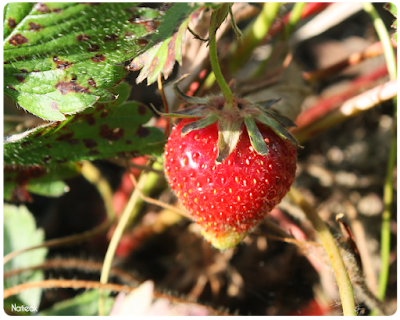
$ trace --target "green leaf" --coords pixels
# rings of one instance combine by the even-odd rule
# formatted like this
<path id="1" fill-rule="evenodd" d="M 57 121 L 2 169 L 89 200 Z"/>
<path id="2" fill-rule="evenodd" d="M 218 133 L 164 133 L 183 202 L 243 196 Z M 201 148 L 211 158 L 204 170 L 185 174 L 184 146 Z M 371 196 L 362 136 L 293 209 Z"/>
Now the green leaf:
<path id="1" fill-rule="evenodd" d="M 73 114 L 90 106 L 100 99 L 111 102 L 115 97 L 109 90 L 120 82 L 129 73 L 122 63 L 136 56 L 149 41 L 145 39 L 156 30 L 159 23 L 157 19 L 161 14 L 156 10 L 138 7 L 133 3 L 38 3 L 31 7 L 27 4 L 11 3 L 5 9 L 5 26 L 11 18 L 17 22 L 13 29 L 5 29 L 4 50 L 4 92 L 11 97 L 26 110 L 46 120 L 65 121 L 65 114 Z"/>
<path id="2" fill-rule="evenodd" d="M 136 80 L 137 84 L 147 78 L 147 84 L 149 85 L 156 81 L 161 72 L 166 80 L 174 68 L 175 61 L 182 62 L 182 54 L 181 49 L 183 36 L 187 28 L 189 22 L 197 20 L 198 16 L 203 8 L 196 4 L 180 2 L 175 4 L 167 11 L 163 17 L 157 32 L 152 35 L 144 53 L 134 59 L 129 66 L 129 70 L 134 71 L 142 69 Z"/>
<path id="3" fill-rule="evenodd" d="M 35 3 L 19 2 L 13 2 L 5 4 L 4 11 L 3 34 L 3 37 L 6 38 L 12 31 L 21 21 L 31 10 L 34 4 Z"/>
<path id="4" fill-rule="evenodd" d="M 17 250 L 23 249 L 43 243 L 44 237 L 44 231 L 36 228 L 35 219 L 25 206 L 16 206 L 8 204 L 4 204 L 4 255 Z M 14 269 L 25 268 L 43 263 L 47 252 L 47 248 L 41 248 L 35 250 L 23 253 L 14 258 L 3 266 L 5 272 Z M 26 272 L 4 279 L 4 284 L 5 288 L 9 288 L 19 284 L 24 283 L 43 280 L 43 273 L 40 269 L 35 271 Z M 38 288 L 34 288 L 20 293 L 16 296 L 24 305 L 31 306 L 39 306 L 42 289 Z"/>
<path id="5" fill-rule="evenodd" d="M 14 165 L 42 165 L 49 166 L 73 161 L 102 159 L 116 156 L 123 157 L 133 157 L 143 154 L 161 155 L 166 140 L 160 129 L 144 125 L 152 118 L 152 112 L 143 104 L 133 101 L 122 103 L 129 97 L 130 87 L 127 83 L 122 83 L 113 91 L 119 98 L 111 103 L 97 103 L 94 108 L 90 108 L 79 114 L 70 116 L 64 122 L 57 122 L 38 127 L 29 131 L 7 137 L 4 146 L 4 163 Z"/>
<path id="6" fill-rule="evenodd" d="M 41 166 L 26 167 L 16 166 L 5 166 L 4 173 L 4 199 L 11 201 L 19 201 L 24 202 L 31 201 L 31 198 L 28 192 L 50 197 L 57 197 L 62 195 L 69 190 L 67 186 L 62 180 L 72 177 L 80 173 L 80 166 L 76 163 L 67 163 L 48 168 Z"/>
<path id="7" fill-rule="evenodd" d="M 56 303 L 48 309 L 39 312 L 39 316 L 94 316 L 98 315 L 99 297 L 99 290 L 92 290 L 78 295 L 71 299 Z M 105 314 L 109 314 L 110 311 L 115 299 L 109 296 L 105 300 L 104 306 L 105 308 Z"/>
<path id="8" fill-rule="evenodd" d="M 390 12 L 396 19 L 397 17 L 397 8 L 395 4 L 393 3 L 386 3 L 384 6 L 384 8 Z"/>

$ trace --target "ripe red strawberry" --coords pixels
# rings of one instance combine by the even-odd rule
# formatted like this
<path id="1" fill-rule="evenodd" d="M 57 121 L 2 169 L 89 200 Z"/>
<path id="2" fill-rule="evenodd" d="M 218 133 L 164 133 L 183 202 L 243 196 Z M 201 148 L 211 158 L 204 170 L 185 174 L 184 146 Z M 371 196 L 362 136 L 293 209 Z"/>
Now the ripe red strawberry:
<path id="1" fill-rule="evenodd" d="M 250 110 L 232 121 L 239 121 L 240 127 L 235 132 L 239 131 L 237 140 L 226 156 L 221 158 L 221 146 L 219 132 L 225 123 L 221 124 L 220 120 L 206 126 L 202 125 L 196 126 L 195 120 L 191 119 L 182 121 L 174 127 L 165 148 L 165 172 L 170 185 L 193 218 L 202 228 L 204 237 L 216 248 L 224 249 L 237 245 L 245 236 L 273 207 L 277 205 L 289 190 L 294 179 L 296 167 L 296 147 L 289 138 L 277 136 L 276 131 L 260 122 L 256 123 L 261 136 L 254 135 L 255 129 L 246 123 L 246 128 L 243 119 L 249 113 L 255 113 L 256 108 L 252 104 Z M 256 152 L 255 147 L 261 147 L 253 142 L 255 137 L 267 146 L 267 152 Z M 208 109 L 207 115 L 219 109 L 217 98 L 211 98 L 214 103 L 210 103 L 212 111 Z M 225 114 L 219 114 L 219 118 L 230 118 Z M 248 110 L 241 106 L 239 110 Z M 244 100 L 238 102 L 246 104 Z M 206 107 L 200 105 L 199 109 Z"/>

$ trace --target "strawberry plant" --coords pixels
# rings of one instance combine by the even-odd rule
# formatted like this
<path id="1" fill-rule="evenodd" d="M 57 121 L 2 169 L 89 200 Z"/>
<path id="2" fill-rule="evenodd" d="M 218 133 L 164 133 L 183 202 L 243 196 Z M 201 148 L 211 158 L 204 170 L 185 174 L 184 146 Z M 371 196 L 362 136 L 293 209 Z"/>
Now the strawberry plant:
<path id="1" fill-rule="evenodd" d="M 396 44 L 397 10 L 393 4 L 324 3 L 264 4 L 234 3 L 9 3 L 3 8 L 4 94 L 4 309 L 9 314 L 74 315 L 229 315 L 238 310 L 239 314 L 281 315 L 308 314 L 393 314 L 397 298 L 395 289 L 395 218 L 391 213 L 395 209 L 396 109 Z"/>

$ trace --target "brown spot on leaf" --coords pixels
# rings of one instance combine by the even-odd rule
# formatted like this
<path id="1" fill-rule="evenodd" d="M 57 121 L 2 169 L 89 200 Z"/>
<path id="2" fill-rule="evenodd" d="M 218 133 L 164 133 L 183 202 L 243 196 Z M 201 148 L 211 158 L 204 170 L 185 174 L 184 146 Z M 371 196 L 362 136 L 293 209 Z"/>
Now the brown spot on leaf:
<path id="1" fill-rule="evenodd" d="M 96 83 L 95 80 L 94 80 L 91 78 L 87 80 L 87 82 L 90 86 L 95 87 L 96 87 Z"/>
<path id="2" fill-rule="evenodd" d="M 48 148 L 51 149 L 54 147 L 50 144 L 47 144 L 44 146 Z"/>
<path id="3" fill-rule="evenodd" d="M 168 44 L 168 52 L 166 61 L 163 68 L 163 73 L 165 77 L 168 77 L 172 70 L 174 66 L 175 62 L 175 56 L 176 54 L 175 49 L 177 33 L 175 33 L 171 40 Z"/>
<path id="4" fill-rule="evenodd" d="M 37 132 L 34 136 L 34 138 L 37 138 L 43 135 L 44 133 L 43 129 L 42 131 Z"/>
<path id="5" fill-rule="evenodd" d="M 22 83 L 25 82 L 25 78 L 23 76 L 17 75 L 15 77 L 17 81 Z"/>
<path id="6" fill-rule="evenodd" d="M 66 69 L 73 65 L 74 64 L 67 61 L 64 61 L 60 60 L 57 56 L 53 56 L 53 62 L 55 62 L 57 66 L 57 69 Z"/>
<path id="7" fill-rule="evenodd" d="M 147 137 L 150 133 L 150 132 L 149 128 L 140 126 L 137 130 L 135 134 L 138 136 L 142 138 Z"/>
<path id="8" fill-rule="evenodd" d="M 28 70 L 26 69 L 21 69 L 19 70 L 23 73 L 28 73 Z"/>
<path id="9" fill-rule="evenodd" d="M 18 172 L 16 177 L 15 180 L 18 184 L 24 184 L 30 179 L 34 178 L 38 178 L 46 174 L 46 169 L 44 169 L 44 167 L 37 165 L 34 166 L 26 168 L 18 168 L 17 170 Z"/>
<path id="10" fill-rule="evenodd" d="M 139 104 L 138 109 L 139 116 L 140 115 L 145 115 L 147 112 L 147 107 L 143 104 Z"/>
<path id="11" fill-rule="evenodd" d="M 132 24 L 140 24 L 144 26 L 147 32 L 151 32 L 155 31 L 160 23 L 160 21 L 145 18 L 138 15 L 133 15 L 127 20 Z"/>
<path id="12" fill-rule="evenodd" d="M 90 125 L 95 125 L 96 121 L 96 120 L 93 115 L 94 114 L 85 114 L 84 117 L 85 121 Z"/>
<path id="13" fill-rule="evenodd" d="M 60 14 L 60 13 L 64 10 L 60 8 L 56 8 L 51 10 L 52 12 Z"/>
<path id="14" fill-rule="evenodd" d="M 11 28 L 15 28 L 15 27 L 17 24 L 15 20 L 16 19 L 11 18 L 8 18 L 7 21 L 7 25 Z"/>
<path id="15" fill-rule="evenodd" d="M 90 39 L 90 36 L 83 34 L 79 35 L 76 37 L 76 38 L 78 42 L 86 41 Z"/>
<path id="16" fill-rule="evenodd" d="M 58 162 L 56 163 L 61 164 L 65 163 L 69 160 L 65 159 L 60 159 L 56 161 Z"/>
<path id="17" fill-rule="evenodd" d="M 72 131 L 71 133 L 65 134 L 62 135 L 57 138 L 56 141 L 65 141 L 69 140 L 73 137 L 74 133 Z"/>
<path id="18" fill-rule="evenodd" d="M 57 103 L 58 102 L 52 101 L 50 105 L 50 108 L 55 111 L 59 111 Z"/>
<path id="19" fill-rule="evenodd" d="M 17 91 L 14 86 L 11 85 L 7 85 L 7 88 L 11 90 Z"/>
<path id="20" fill-rule="evenodd" d="M 98 145 L 96 141 L 93 139 L 83 139 L 83 144 L 84 142 L 85 147 L 90 149 L 96 147 Z"/>
<path id="21" fill-rule="evenodd" d="M 145 39 L 137 39 L 137 44 L 142 47 L 146 46 L 149 42 L 149 40 Z"/>
<path id="22" fill-rule="evenodd" d="M 13 202 L 33 202 L 33 200 L 30 194 L 25 190 L 25 186 L 21 185 L 17 185 L 15 189 L 13 191 L 12 189 L 11 200 Z"/>
<path id="23" fill-rule="evenodd" d="M 108 113 L 108 110 L 104 110 L 101 114 L 100 117 L 103 118 L 107 117 Z"/>
<path id="24" fill-rule="evenodd" d="M 39 24 L 35 24 L 37 23 L 30 22 L 29 25 L 29 30 L 39 30 L 43 27 Z"/>
<path id="25" fill-rule="evenodd" d="M 28 42 L 28 39 L 22 35 L 20 34 L 16 34 L 10 38 L 9 43 L 14 46 L 17 46 Z"/>
<path id="26" fill-rule="evenodd" d="M 106 106 L 104 104 L 100 104 L 96 106 L 95 109 L 97 111 L 103 110 L 102 109 Z"/>
<path id="27" fill-rule="evenodd" d="M 107 125 L 102 125 L 100 128 L 100 133 L 99 133 L 101 137 L 112 141 L 116 141 L 120 139 L 124 136 L 124 129 L 122 128 L 116 128 L 112 129 Z"/>
<path id="28" fill-rule="evenodd" d="M 56 89 L 60 91 L 62 95 L 66 95 L 68 93 L 89 93 L 89 90 L 86 88 L 72 82 L 64 82 L 60 81 L 55 85 Z"/>
<path id="29" fill-rule="evenodd" d="M 52 157 L 48 155 L 46 156 L 42 159 L 43 164 L 44 163 L 49 163 L 51 161 Z"/>
<path id="30" fill-rule="evenodd" d="M 90 150 L 89 155 L 92 156 L 100 154 L 99 151 L 95 150 Z"/>
<path id="31" fill-rule="evenodd" d="M 100 46 L 95 44 L 90 44 L 87 49 L 88 52 L 96 52 L 100 50 Z"/>
<path id="32" fill-rule="evenodd" d="M 44 13 L 50 12 L 49 8 L 43 3 L 39 3 L 35 4 L 34 8 L 39 12 Z"/>
<path id="33" fill-rule="evenodd" d="M 154 57 L 154 58 L 151 62 L 149 69 L 150 71 L 148 72 L 152 73 L 158 65 L 159 63 L 159 59 L 158 57 Z"/>
<path id="34" fill-rule="evenodd" d="M 129 145 L 133 143 L 132 142 L 131 140 L 126 140 L 125 143 Z"/>
<path id="35" fill-rule="evenodd" d="M 104 55 L 97 55 L 93 57 L 90 59 L 94 62 L 100 62 L 105 61 L 105 59 Z"/>
<path id="36" fill-rule="evenodd" d="M 32 141 L 25 141 L 21 143 L 21 147 L 26 147 L 32 144 Z"/>
<path id="37" fill-rule="evenodd" d="M 106 35 L 104 39 L 105 42 L 113 42 L 117 40 L 118 39 L 118 35 L 114 34 L 109 34 L 111 35 Z"/>

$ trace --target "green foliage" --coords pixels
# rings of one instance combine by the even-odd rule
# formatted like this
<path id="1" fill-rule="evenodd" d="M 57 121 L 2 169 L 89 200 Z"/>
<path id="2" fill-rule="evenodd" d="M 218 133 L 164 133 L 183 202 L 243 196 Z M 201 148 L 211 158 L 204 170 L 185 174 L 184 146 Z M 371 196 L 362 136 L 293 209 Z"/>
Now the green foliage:
<path id="1" fill-rule="evenodd" d="M 384 8 L 390 12 L 395 18 L 395 20 L 392 25 L 391 27 L 395 29 L 396 31 L 393 35 L 392 37 L 397 44 L 397 8 L 395 4 L 393 3 L 388 3 L 386 4 L 385 4 Z"/>
<path id="2" fill-rule="evenodd" d="M 113 91 L 120 98 L 109 104 L 99 103 L 79 114 L 70 116 L 64 122 L 56 122 L 35 128 L 22 134 L 14 135 L 7 138 L 4 147 L 4 163 L 15 165 L 40 165 L 49 166 L 74 161 L 99 159 L 118 156 L 133 157 L 142 154 L 152 154 L 159 155 L 163 152 L 164 134 L 157 128 L 144 126 L 150 119 L 152 114 L 148 108 L 139 102 L 129 102 L 123 103 L 129 95 L 130 85 L 123 83 Z"/>
<path id="3" fill-rule="evenodd" d="M 76 113 L 94 104 L 99 98 L 110 101 L 116 97 L 109 91 L 127 75 L 128 71 L 121 63 L 135 56 L 149 42 L 144 38 L 156 30 L 160 13 L 156 10 L 136 7 L 134 3 L 88 3 L 84 4 L 72 3 L 41 3 L 33 4 L 10 3 L 5 7 L 4 72 L 4 92 L 9 95 L 26 110 L 46 120 L 65 120 L 65 114 Z"/>
<path id="4" fill-rule="evenodd" d="M 4 253 L 5 255 L 16 250 L 18 250 L 41 244 L 44 239 L 44 231 L 36 228 L 35 219 L 25 206 L 17 206 L 6 204 L 4 206 Z M 4 266 L 4 272 L 14 269 L 25 268 L 43 263 L 47 252 L 46 248 L 39 249 L 23 253 L 8 262 Z M 35 281 L 39 281 L 43 279 L 43 272 L 39 270 L 34 271 L 25 272 L 15 276 L 9 277 L 4 280 L 4 286 L 7 288 L 23 283 Z M 17 295 L 13 302 L 18 301 L 28 306 L 38 306 L 40 302 L 42 289 L 38 288 L 34 288 L 23 292 Z"/>

